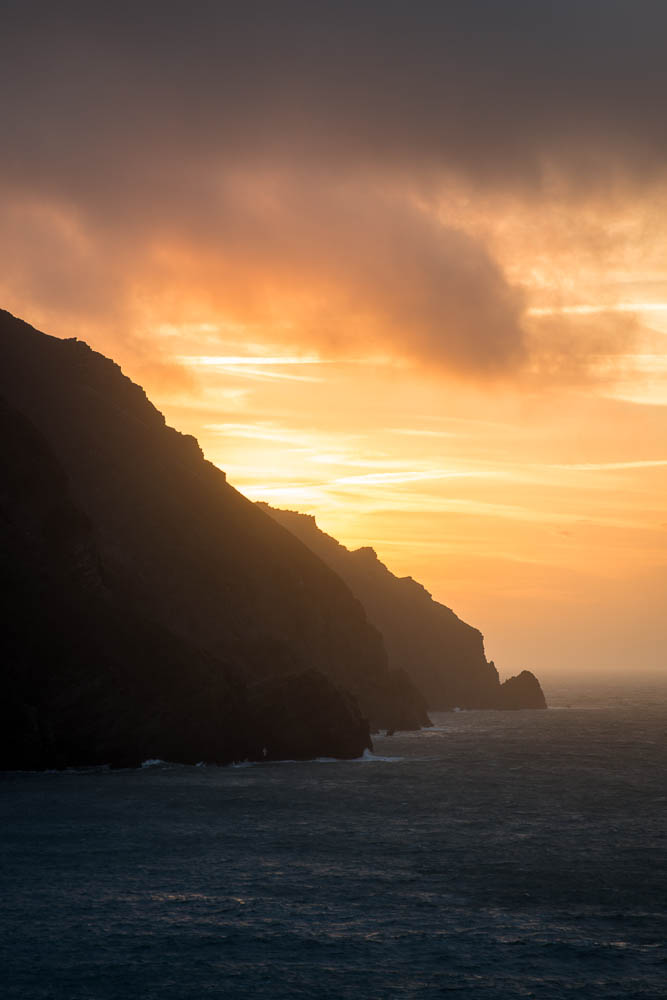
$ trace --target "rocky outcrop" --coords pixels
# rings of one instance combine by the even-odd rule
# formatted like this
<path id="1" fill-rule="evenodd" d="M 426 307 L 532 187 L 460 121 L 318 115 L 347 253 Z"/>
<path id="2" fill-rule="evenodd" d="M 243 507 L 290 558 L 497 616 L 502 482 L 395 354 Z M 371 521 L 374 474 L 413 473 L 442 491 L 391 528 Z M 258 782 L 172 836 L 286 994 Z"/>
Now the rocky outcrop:
<path id="1" fill-rule="evenodd" d="M 510 678 L 501 685 L 499 708 L 515 710 L 520 709 L 546 709 L 547 705 L 544 695 L 538 680 L 532 672 L 525 670 L 518 675 Z"/>
<path id="2" fill-rule="evenodd" d="M 318 528 L 314 517 L 261 504 L 263 510 L 289 530 L 340 575 L 363 605 L 370 620 L 384 637 L 391 667 L 396 671 L 403 670 L 422 692 L 429 710 L 446 710 L 454 708 L 499 708 L 510 707 L 525 708 L 546 708 L 538 680 L 526 671 L 502 685 L 493 662 L 487 662 L 481 632 L 463 621 L 450 609 L 434 600 L 425 588 L 410 577 L 398 578 L 380 561 L 372 548 L 366 547 L 351 551 Z M 532 679 L 532 684 L 523 679 L 526 675 Z"/>
<path id="3" fill-rule="evenodd" d="M 283 677 L 292 690 L 292 677 L 315 669 L 338 690 L 350 693 L 373 728 L 411 728 L 428 722 L 423 701 L 409 678 L 389 668 L 382 638 L 344 582 L 312 552 L 228 484 L 223 473 L 204 459 L 195 439 L 167 427 L 163 417 L 116 364 L 79 341 L 53 339 L 0 310 L 0 391 L 11 408 L 26 417 L 65 478 L 70 513 L 90 526 L 89 542 L 70 540 L 85 564 L 87 585 L 98 592 L 99 635 L 116 631 L 126 646 L 127 677 L 117 683 L 134 685 L 135 641 L 162 652 L 143 658 L 154 663 L 151 684 L 160 685 L 164 663 L 175 699 L 191 705 L 193 721 L 200 708 L 194 692 L 197 677 L 222 677 L 212 685 L 227 733 L 216 760 L 245 751 L 233 718 L 248 719 L 236 706 L 237 688 Z M 85 671 L 84 663 L 106 662 L 103 642 L 95 640 L 92 631 L 76 661 L 76 670 Z M 50 612 L 41 622 L 53 641 L 58 643 L 67 631 Z M 27 573 L 22 576 L 26 602 L 44 608 Z M 174 733 L 174 749 L 146 755 L 193 757 Z M 54 596 L 61 586 L 55 579 L 45 585 L 65 623 L 69 613 Z M 188 727 L 181 711 L 173 727 L 195 735 L 196 721 Z M 166 695 L 155 710 L 165 719 L 171 710 Z M 41 649 L 45 662 L 54 663 L 47 640 Z M 128 730 L 120 726 L 117 744 L 128 740 Z M 317 754 L 336 754 L 336 748 L 321 746 Z M 182 687 L 180 674 L 191 678 L 191 687 Z M 344 755 L 354 752 L 341 737 Z M 115 685 L 114 666 L 106 687 Z M 352 729 L 358 729 L 357 717 L 349 716 Z M 75 719 L 74 706 L 62 718 Z M 119 652 L 110 659 L 117 665 L 123 658 Z M 75 607 L 76 622 L 85 613 Z"/>

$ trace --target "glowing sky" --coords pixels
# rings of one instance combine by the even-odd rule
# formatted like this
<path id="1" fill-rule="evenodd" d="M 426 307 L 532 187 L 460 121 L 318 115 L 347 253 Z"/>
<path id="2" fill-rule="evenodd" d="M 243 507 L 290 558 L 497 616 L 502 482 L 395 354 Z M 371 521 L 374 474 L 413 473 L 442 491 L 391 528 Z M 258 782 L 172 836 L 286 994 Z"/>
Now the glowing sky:
<path id="1" fill-rule="evenodd" d="M 666 670 L 667 623 L 667 62 L 664 58 L 667 10 L 663 3 L 611 0 L 420 3 L 164 3 L 156 4 L 6 3 L 0 45 L 0 116 L 5 144 L 0 162 L 0 305 L 56 336 L 79 336 L 119 361 L 175 426 L 197 436 L 205 452 L 248 497 L 316 514 L 320 525 L 350 546 L 371 544 L 396 573 L 412 575 L 486 634 L 487 650 L 504 674 L 529 666 L 541 674 Z"/>

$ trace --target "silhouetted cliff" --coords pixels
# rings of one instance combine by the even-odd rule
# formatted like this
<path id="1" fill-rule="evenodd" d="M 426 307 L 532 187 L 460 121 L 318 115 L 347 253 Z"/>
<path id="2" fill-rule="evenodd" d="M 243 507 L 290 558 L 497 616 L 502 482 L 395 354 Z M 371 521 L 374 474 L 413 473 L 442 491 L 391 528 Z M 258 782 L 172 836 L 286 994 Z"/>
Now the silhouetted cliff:
<path id="1" fill-rule="evenodd" d="M 128 615 L 151 631 L 152 640 L 183 649 L 173 666 L 174 677 L 197 649 L 202 668 L 240 679 L 249 691 L 261 692 L 261 683 L 316 671 L 329 681 L 320 683 L 320 696 L 331 701 L 332 691 L 350 692 L 373 727 L 414 728 L 427 722 L 423 700 L 405 676 L 389 670 L 383 640 L 345 584 L 311 551 L 226 483 L 224 474 L 204 459 L 195 439 L 170 429 L 140 388 L 123 375 L 118 365 L 78 341 L 51 338 L 0 310 L 0 395 L 30 422 L 67 482 L 67 504 L 91 527 L 90 559 L 102 568 L 123 604 L 113 614 Z M 47 614 L 42 626 L 55 637 L 59 628 Z M 355 721 L 356 744 L 366 743 Z M 61 587 L 57 582 L 47 585 L 49 597 Z M 50 602 L 34 598 L 41 610 Z M 155 666 L 155 683 L 160 681 L 160 668 Z M 30 570 L 23 581 L 30 591 Z M 317 685 L 308 682 L 311 698 Z M 28 464 L 39 462 L 38 450 Z M 318 753 L 335 752 L 322 746 Z"/>
<path id="2" fill-rule="evenodd" d="M 485 659 L 482 633 L 460 620 L 451 609 L 433 600 L 425 588 L 410 577 L 398 578 L 378 559 L 373 549 L 366 547 L 351 551 L 318 528 L 314 517 L 259 504 L 263 510 L 288 529 L 339 574 L 363 605 L 370 620 L 384 636 L 391 668 L 404 670 L 424 694 L 429 710 L 446 710 L 454 707 L 471 708 L 546 708 L 539 682 L 528 670 L 501 685 L 495 665 Z"/>
<path id="3" fill-rule="evenodd" d="M 0 701 L 0 768 L 37 768 L 100 764 L 135 765 L 151 757 L 187 762 L 331 755 L 356 757 L 370 744 L 368 726 L 351 698 L 315 671 L 247 684 L 238 671 L 134 612 L 119 583 L 104 565 L 89 518 L 72 503 L 65 474 L 44 439 L 25 418 L 0 401 L 0 585 L 3 595 L 0 653 L 2 661 L 2 697 Z"/>

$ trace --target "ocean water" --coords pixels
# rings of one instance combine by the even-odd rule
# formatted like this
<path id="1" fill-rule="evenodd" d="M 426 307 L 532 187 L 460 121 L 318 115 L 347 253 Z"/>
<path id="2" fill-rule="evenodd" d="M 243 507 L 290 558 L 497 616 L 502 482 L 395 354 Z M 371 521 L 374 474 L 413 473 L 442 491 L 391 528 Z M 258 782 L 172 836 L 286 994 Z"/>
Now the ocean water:
<path id="1" fill-rule="evenodd" d="M 140 770 L 7 774 L 0 776 L 1 851 L 0 996 L 7 1000 L 180 1000 L 219 997 L 279 1000 L 283 998 L 431 998 L 455 995 L 470 998 L 666 998 L 667 992 L 667 692 L 664 688 L 579 688 L 546 692 L 556 707 L 547 712 L 437 714 L 434 730 L 377 739 L 374 755 L 355 762 L 274 763 L 231 767 L 184 767 L 154 762 Z"/>

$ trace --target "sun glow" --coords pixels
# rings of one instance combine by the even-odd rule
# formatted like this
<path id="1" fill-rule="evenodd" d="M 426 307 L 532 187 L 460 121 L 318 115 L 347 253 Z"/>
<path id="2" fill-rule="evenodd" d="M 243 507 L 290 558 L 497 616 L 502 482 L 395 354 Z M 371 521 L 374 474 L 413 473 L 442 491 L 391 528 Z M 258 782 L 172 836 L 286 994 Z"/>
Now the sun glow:
<path id="1" fill-rule="evenodd" d="M 305 221 L 300 190 L 276 168 L 229 182 L 256 228 L 238 233 L 230 246 L 188 232 L 187 225 L 162 240 L 126 243 L 108 260 L 89 220 L 41 200 L 11 212 L 12 254 L 3 258 L 4 305 L 57 336 L 78 336 L 119 361 L 176 428 L 196 435 L 207 457 L 249 498 L 314 514 L 322 527 L 350 546 L 373 545 L 396 573 L 415 576 L 438 598 L 485 631 L 489 653 L 514 667 L 539 652 L 556 672 L 566 654 L 573 667 L 619 663 L 637 643 L 654 663 L 657 645 L 642 638 L 647 608 L 656 606 L 667 572 L 667 275 L 663 270 L 667 244 L 655 205 L 667 216 L 667 200 L 606 205 L 592 199 L 586 211 L 567 214 L 558 198 L 551 208 L 503 193 L 481 195 L 456 185 L 418 197 L 404 178 L 347 178 L 338 190 L 348 216 L 329 187 L 306 190 L 314 218 Z M 277 230 L 255 213 L 270 189 Z M 577 648 L 590 649 L 589 629 L 597 630 L 596 664 L 584 663 Z M 18 281 L 17 262 L 30 257 L 33 277 Z M 63 260 L 78 262 L 74 272 L 57 270 Z M 279 260 L 269 237 L 281 232 Z M 572 637 L 562 638 L 563 620 L 571 621 Z M 649 628 L 658 634 L 663 611 Z"/>

